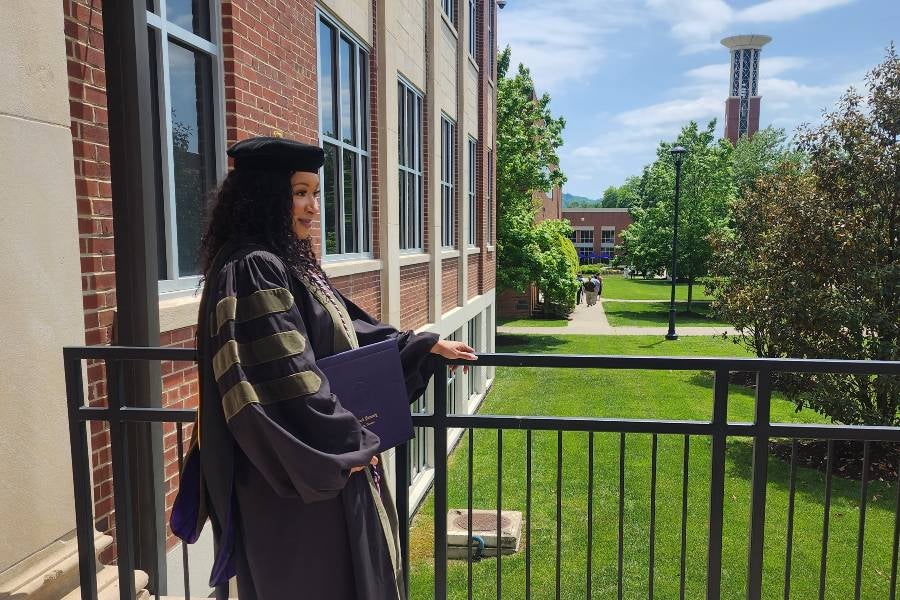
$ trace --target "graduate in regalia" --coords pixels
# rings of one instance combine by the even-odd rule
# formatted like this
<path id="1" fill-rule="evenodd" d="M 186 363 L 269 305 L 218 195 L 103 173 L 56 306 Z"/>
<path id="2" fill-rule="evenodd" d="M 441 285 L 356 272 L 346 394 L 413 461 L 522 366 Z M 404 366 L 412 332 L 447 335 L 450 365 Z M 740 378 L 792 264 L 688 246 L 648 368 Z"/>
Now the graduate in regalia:
<path id="1" fill-rule="evenodd" d="M 200 409 L 171 520 L 173 532 L 188 542 L 196 541 L 208 514 L 215 538 L 215 558 L 210 580 L 219 598 L 228 598 L 227 580 L 236 574 L 239 600 L 400 600 L 404 598 L 398 539 L 399 521 L 393 501 L 376 454 L 379 442 L 334 396 L 315 359 L 391 338 L 397 339 L 410 402 L 424 392 L 437 356 L 475 360 L 472 348 L 461 342 L 440 340 L 436 334 L 404 332 L 378 322 L 335 289 L 316 261 L 310 240 L 311 225 L 319 218 L 319 170 L 325 161 L 322 148 L 280 138 L 250 138 L 228 149 L 235 165 L 218 190 L 207 231 L 202 240 L 204 288 L 199 310 L 197 338 Z"/>

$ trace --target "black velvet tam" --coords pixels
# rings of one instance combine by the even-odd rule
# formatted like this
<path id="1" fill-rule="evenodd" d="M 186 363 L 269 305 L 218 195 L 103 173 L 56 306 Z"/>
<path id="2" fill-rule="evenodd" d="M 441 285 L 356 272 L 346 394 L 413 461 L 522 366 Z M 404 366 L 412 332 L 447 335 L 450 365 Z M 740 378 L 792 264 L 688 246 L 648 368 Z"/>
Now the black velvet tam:
<path id="1" fill-rule="evenodd" d="M 293 140 L 275 137 L 254 137 L 237 142 L 227 150 L 227 154 L 234 159 L 235 169 L 276 170 L 299 171 L 317 173 L 323 164 L 325 156 L 322 148 Z"/>

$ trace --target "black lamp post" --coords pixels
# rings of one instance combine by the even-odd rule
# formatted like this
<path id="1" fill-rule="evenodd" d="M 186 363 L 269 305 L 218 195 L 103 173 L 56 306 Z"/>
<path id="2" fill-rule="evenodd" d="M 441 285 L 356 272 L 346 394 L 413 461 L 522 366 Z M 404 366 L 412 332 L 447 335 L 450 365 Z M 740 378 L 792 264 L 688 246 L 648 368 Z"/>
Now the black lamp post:
<path id="1" fill-rule="evenodd" d="M 680 187 L 680 176 L 683 157 L 687 150 L 678 144 L 669 151 L 672 156 L 674 161 L 676 173 L 675 186 L 674 221 L 673 233 L 671 279 L 671 295 L 669 313 L 669 323 L 668 332 L 665 337 L 668 340 L 677 340 L 678 337 L 675 331 L 675 316 L 676 310 L 675 305 L 677 270 L 677 251 L 678 229 L 679 209 Z"/>

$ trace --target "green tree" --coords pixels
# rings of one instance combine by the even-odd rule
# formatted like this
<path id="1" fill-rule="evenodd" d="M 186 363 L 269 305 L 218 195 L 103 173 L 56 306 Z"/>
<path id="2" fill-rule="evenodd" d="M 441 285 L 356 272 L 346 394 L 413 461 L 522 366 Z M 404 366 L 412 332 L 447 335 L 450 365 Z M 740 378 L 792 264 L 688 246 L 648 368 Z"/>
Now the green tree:
<path id="1" fill-rule="evenodd" d="M 691 310 L 693 286 L 697 279 L 706 275 L 713 251 L 710 242 L 710 235 L 727 228 L 728 206 L 734 195 L 733 173 L 731 159 L 732 147 L 729 142 L 715 139 L 715 119 L 702 130 L 694 121 L 684 127 L 674 143 L 661 142 L 657 151 L 657 160 L 644 171 L 639 185 L 633 182 L 632 187 L 640 187 L 640 203 L 631 207 L 633 223 L 623 234 L 624 248 L 629 262 L 642 272 L 657 272 L 670 267 L 674 205 L 675 170 L 670 151 L 675 144 L 687 148 L 682 165 L 681 193 L 679 205 L 678 276 L 688 282 L 688 311 Z"/>
<path id="2" fill-rule="evenodd" d="M 739 328 L 743 341 L 761 356 L 900 360 L 900 142 L 900 59 L 891 46 L 884 61 L 867 75 L 867 95 L 849 90 L 820 126 L 799 130 L 799 150 L 809 157 L 806 165 L 785 161 L 772 173 L 760 176 L 733 205 L 734 229 L 714 242 L 718 252 L 711 289 L 720 313 Z M 894 376 L 877 376 L 797 374 L 780 381 L 799 408 L 810 407 L 842 423 L 899 425 L 900 380 Z"/>
<path id="3" fill-rule="evenodd" d="M 569 237 L 573 230 L 567 220 L 544 220 L 536 226 L 534 232 L 537 245 L 540 250 L 538 257 L 540 264 L 539 274 L 536 283 L 544 295 L 544 303 L 550 312 L 567 316 L 574 308 L 578 284 L 576 279 L 579 262 L 577 252 Z"/>
<path id="4" fill-rule="evenodd" d="M 735 187 L 739 192 L 752 186 L 756 179 L 761 175 L 774 172 L 784 161 L 800 164 L 803 162 L 803 153 L 787 143 L 784 129 L 769 126 L 756 132 L 752 137 L 742 137 L 735 147 L 732 157 Z"/>
<path id="5" fill-rule="evenodd" d="M 500 289 L 512 289 L 523 291 L 529 284 L 538 282 L 546 266 L 541 257 L 542 252 L 535 226 L 534 217 L 538 207 L 533 198 L 533 191 L 548 191 L 554 186 L 561 186 L 567 180 L 561 170 L 546 167 L 559 164 L 557 150 L 562 144 L 561 132 L 565 125 L 564 118 L 552 116 L 549 108 L 550 98 L 547 93 L 537 97 L 529 70 L 521 63 L 513 75 L 509 75 L 511 53 L 508 46 L 498 56 L 498 78 L 496 180 L 498 205 L 497 224 L 497 284 Z"/>
<path id="6" fill-rule="evenodd" d="M 602 198 L 601 207 L 606 208 L 614 208 L 619 207 L 620 197 L 618 188 L 614 186 L 609 186 L 604 192 Z"/>

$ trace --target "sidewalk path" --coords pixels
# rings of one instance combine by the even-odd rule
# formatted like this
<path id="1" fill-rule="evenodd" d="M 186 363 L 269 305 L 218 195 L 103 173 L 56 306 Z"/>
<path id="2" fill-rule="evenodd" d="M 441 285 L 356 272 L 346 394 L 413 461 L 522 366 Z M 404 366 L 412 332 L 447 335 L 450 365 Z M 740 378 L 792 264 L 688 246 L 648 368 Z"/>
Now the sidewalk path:
<path id="1" fill-rule="evenodd" d="M 668 331 L 668 327 L 650 327 L 628 326 L 614 327 L 609 325 L 601 302 L 590 308 L 584 303 L 575 307 L 569 323 L 566 327 L 520 327 L 498 326 L 497 333 L 548 335 L 571 334 L 602 335 L 655 335 L 664 336 Z M 706 336 L 727 334 L 732 335 L 736 333 L 733 328 L 720 326 L 678 326 L 676 321 L 676 331 L 679 336 Z M 609 300 L 616 302 L 620 300 Z"/>

